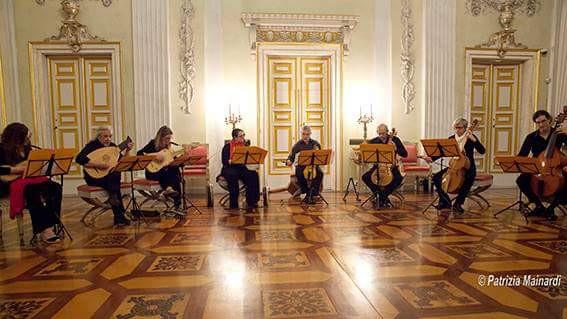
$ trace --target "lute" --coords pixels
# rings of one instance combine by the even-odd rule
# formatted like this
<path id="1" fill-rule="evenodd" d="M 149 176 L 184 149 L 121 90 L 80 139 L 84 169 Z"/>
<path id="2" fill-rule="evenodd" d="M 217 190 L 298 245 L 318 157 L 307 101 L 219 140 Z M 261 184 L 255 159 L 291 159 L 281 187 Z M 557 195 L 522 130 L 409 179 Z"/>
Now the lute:
<path id="1" fill-rule="evenodd" d="M 145 169 L 151 173 L 155 173 L 159 171 L 163 168 L 167 166 L 174 161 L 175 158 L 185 153 L 186 151 L 185 149 L 181 149 L 177 151 L 174 151 L 169 148 L 167 148 L 155 153 L 157 154 L 155 155 L 160 154 L 163 156 L 163 160 L 159 161 L 155 158 Z"/>
<path id="2" fill-rule="evenodd" d="M 112 169 L 116 166 L 120 157 L 120 153 L 128 147 L 128 144 L 132 142 L 132 140 L 129 136 L 117 146 L 112 146 L 100 148 L 94 151 L 86 156 L 91 160 L 108 164 L 108 168 L 104 169 L 97 168 L 91 167 L 83 167 L 86 173 L 93 178 L 97 179 L 102 178 L 108 175 Z"/>

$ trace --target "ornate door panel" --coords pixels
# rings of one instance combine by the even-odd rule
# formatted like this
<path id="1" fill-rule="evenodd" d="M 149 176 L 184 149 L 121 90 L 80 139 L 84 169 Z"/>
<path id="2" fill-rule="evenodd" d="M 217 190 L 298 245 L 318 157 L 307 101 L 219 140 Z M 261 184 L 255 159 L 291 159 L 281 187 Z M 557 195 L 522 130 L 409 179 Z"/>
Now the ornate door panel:
<path id="1" fill-rule="evenodd" d="M 483 172 L 498 173 L 502 171 L 494 161 L 494 157 L 498 156 L 513 155 L 517 153 L 518 137 L 518 121 L 517 117 L 519 100 L 520 81 L 519 77 L 521 65 L 472 64 L 472 70 L 470 109 L 471 120 L 479 119 L 481 124 L 475 133 L 486 147 L 487 151 L 484 156 L 475 155 L 478 170 Z"/>
<path id="2" fill-rule="evenodd" d="M 103 57 L 93 57 L 83 59 L 85 83 L 85 94 L 86 96 L 85 103 L 86 124 L 85 131 L 89 137 L 94 136 L 97 128 L 101 126 L 107 126 L 112 125 L 112 100 L 111 95 L 112 87 L 111 78 L 112 80 L 111 59 Z"/>
<path id="3" fill-rule="evenodd" d="M 492 78 L 493 82 L 492 88 L 493 92 L 492 105 L 492 127 L 490 149 L 490 153 L 492 157 L 499 156 L 512 155 L 516 154 L 518 131 L 517 115 L 518 111 L 518 98 L 520 65 L 508 65 L 506 66 L 493 66 Z M 490 172 L 501 172 L 500 168 L 492 159 L 489 169 Z"/>
<path id="4" fill-rule="evenodd" d="M 330 142 L 330 126 L 326 123 L 330 123 L 329 114 L 329 74 L 328 70 L 329 66 L 329 58 L 300 58 L 301 68 L 301 104 L 299 105 L 301 112 L 299 121 L 303 124 L 311 126 L 312 130 L 312 138 L 320 142 L 323 149 L 329 148 Z M 330 164 L 324 167 L 327 174 L 330 170 Z"/>
<path id="5" fill-rule="evenodd" d="M 93 137 L 98 127 L 104 125 L 112 125 L 113 96 L 111 80 L 112 76 L 111 61 L 110 57 L 79 57 L 49 57 L 49 79 L 52 121 L 53 125 L 53 145 L 57 148 L 68 148 L 73 149 L 78 153 L 83 146 Z M 73 162 L 70 172 L 70 176 L 81 177 L 81 167 Z"/>
<path id="6" fill-rule="evenodd" d="M 73 149 L 78 153 L 82 147 L 84 139 L 83 134 L 82 120 L 83 114 L 82 99 L 81 62 L 79 58 L 67 58 L 51 57 L 49 59 L 50 73 L 49 71 L 52 118 L 54 124 L 53 137 L 54 138 L 53 145 L 57 148 L 64 148 Z M 81 176 L 80 166 L 73 162 L 70 171 L 70 176 Z"/>
<path id="7" fill-rule="evenodd" d="M 269 101 L 268 109 L 269 123 L 269 171 L 270 175 L 284 175 L 289 176 L 289 169 L 284 162 L 290 152 L 296 138 L 297 124 L 297 62 L 295 58 L 279 58 L 275 57 L 269 59 Z"/>
<path id="8" fill-rule="evenodd" d="M 470 103 L 471 117 L 471 121 L 477 118 L 480 122 L 478 129 L 474 132 L 484 144 L 486 142 L 487 133 L 490 129 L 490 125 L 491 121 L 489 121 L 490 115 L 488 114 L 489 106 L 491 69 L 490 65 L 473 65 L 472 70 L 471 95 Z M 486 159 L 487 154 L 481 156 L 477 153 L 475 153 L 475 160 L 479 171 L 485 171 Z"/>
<path id="9" fill-rule="evenodd" d="M 316 57 L 270 56 L 268 60 L 268 101 L 266 113 L 268 117 L 269 151 L 269 159 L 268 166 L 269 178 L 268 185 L 284 185 L 289 182 L 290 167 L 285 166 L 284 162 L 290 152 L 292 147 L 300 138 L 300 127 L 309 124 L 312 128 L 312 137 L 320 142 L 323 148 L 330 148 L 330 121 L 329 117 L 330 93 L 329 73 L 330 61 L 328 57 Z M 325 171 L 330 172 L 330 168 L 326 166 Z"/>

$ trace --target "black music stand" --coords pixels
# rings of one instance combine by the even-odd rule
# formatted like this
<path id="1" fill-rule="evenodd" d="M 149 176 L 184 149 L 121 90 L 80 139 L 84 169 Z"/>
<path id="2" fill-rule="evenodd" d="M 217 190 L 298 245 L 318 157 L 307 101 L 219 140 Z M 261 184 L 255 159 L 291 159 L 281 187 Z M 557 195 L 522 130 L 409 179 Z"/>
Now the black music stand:
<path id="1" fill-rule="evenodd" d="M 431 158 L 441 158 L 440 163 L 441 172 L 446 168 L 444 165 L 444 157 L 457 157 L 462 156 L 457 142 L 455 139 L 422 139 L 421 142 L 427 155 Z M 423 215 L 438 199 L 437 195 L 433 200 L 422 212 Z"/>
<path id="2" fill-rule="evenodd" d="M 176 167 L 180 171 L 181 177 L 181 188 L 182 204 L 183 212 L 186 212 L 188 209 L 193 208 L 199 213 L 197 214 L 203 214 L 194 203 L 190 200 L 186 194 L 185 188 L 186 184 L 185 179 L 183 175 L 184 167 L 188 165 L 195 165 L 202 160 L 206 156 L 191 156 L 186 154 L 178 157 L 171 163 L 168 165 L 172 167 Z M 178 217 L 183 217 L 186 215 L 180 216 Z M 175 211 L 174 214 L 179 215 L 175 213 Z"/>
<path id="3" fill-rule="evenodd" d="M 395 152 L 394 145 L 390 144 L 361 144 L 360 150 L 362 157 L 362 162 L 368 164 L 372 164 L 377 165 L 381 164 L 388 165 L 393 165 L 395 158 Z M 378 194 L 374 191 L 373 194 L 366 199 L 359 207 L 363 207 L 367 202 L 377 198 Z M 374 167 L 371 169 L 379 169 L 378 167 Z"/>
<path id="4" fill-rule="evenodd" d="M 144 155 L 140 156 L 123 156 L 119 161 L 115 167 L 110 172 L 129 172 L 131 181 L 130 185 L 131 191 L 131 199 L 126 208 L 129 208 L 131 204 L 130 215 L 135 218 L 137 222 L 136 227 L 139 228 L 140 224 L 140 219 L 142 219 L 147 226 L 149 224 L 136 200 L 134 190 L 134 171 L 138 171 L 143 170 L 155 159 L 155 155 Z"/>
<path id="5" fill-rule="evenodd" d="M 23 176 L 24 178 L 47 177 L 50 179 L 55 176 L 59 176 L 62 190 L 63 186 L 64 175 L 68 174 L 72 162 L 74 158 L 74 149 L 58 149 L 56 150 L 46 149 L 40 150 L 33 150 L 28 154 L 27 166 Z M 60 218 L 60 213 L 52 212 L 58 223 L 55 228 L 59 237 L 63 231 L 72 241 L 73 239 L 70 233 L 63 223 Z M 32 242 L 36 239 L 36 234 L 33 235 Z"/>
<path id="6" fill-rule="evenodd" d="M 517 173 L 540 174 L 540 164 L 537 158 L 517 156 L 501 156 L 499 157 L 495 157 L 495 160 L 505 173 Z M 511 209 L 517 205 L 518 205 L 518 211 L 522 214 L 525 219 L 526 223 L 528 223 L 527 215 L 532 211 L 527 207 L 527 204 L 522 201 L 522 193 L 523 192 L 519 191 L 518 200 L 493 215 L 495 217 L 507 210 Z"/>
<path id="7" fill-rule="evenodd" d="M 298 157 L 298 161 L 297 166 L 310 166 L 313 173 L 320 166 L 329 165 L 331 157 L 332 150 L 328 149 L 322 150 L 308 150 L 300 151 Z M 303 201 L 309 203 L 314 199 L 313 198 L 312 184 L 309 187 L 308 193 Z M 329 205 L 320 192 L 319 196 L 324 203 L 328 206 Z M 308 176 L 307 180 L 311 180 L 311 176 Z"/>

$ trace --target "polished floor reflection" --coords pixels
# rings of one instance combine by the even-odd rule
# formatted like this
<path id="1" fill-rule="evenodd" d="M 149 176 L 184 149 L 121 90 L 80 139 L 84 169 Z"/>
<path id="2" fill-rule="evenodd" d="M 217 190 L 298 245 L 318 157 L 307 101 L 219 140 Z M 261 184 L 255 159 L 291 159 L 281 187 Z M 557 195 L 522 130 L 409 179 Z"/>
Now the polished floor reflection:
<path id="1" fill-rule="evenodd" d="M 510 211 L 495 218 L 491 214 L 516 199 L 514 190 L 494 190 L 487 195 L 493 207 L 481 212 L 474 203 L 469 203 L 469 211 L 459 217 L 438 215 L 432 210 L 422 215 L 420 207 L 425 207 L 432 198 L 427 194 L 406 194 L 406 202 L 399 208 L 378 211 L 360 207 L 352 197 L 344 204 L 341 194 L 325 194 L 330 206 L 302 207 L 298 205 L 280 205 L 281 194 L 272 196 L 270 206 L 251 213 L 230 213 L 219 207 L 212 209 L 202 208 L 203 215 L 189 214 L 186 220 L 154 219 L 139 228 L 112 229 L 110 215 L 101 216 L 93 229 L 79 223 L 86 206 L 77 198 L 64 198 L 64 220 L 75 239 L 45 248 L 19 247 L 15 222 L 4 217 L 4 245 L 0 252 L 0 318 L 364 318 L 567 318 L 567 223 L 563 215 L 555 223 L 536 218 L 527 225 L 516 212 Z M 564 275 L 561 285 L 540 287 L 482 285 L 481 279 L 490 276 L 521 276 L 525 274 Z M 30 226 L 26 224 L 26 240 L 30 237 Z"/>

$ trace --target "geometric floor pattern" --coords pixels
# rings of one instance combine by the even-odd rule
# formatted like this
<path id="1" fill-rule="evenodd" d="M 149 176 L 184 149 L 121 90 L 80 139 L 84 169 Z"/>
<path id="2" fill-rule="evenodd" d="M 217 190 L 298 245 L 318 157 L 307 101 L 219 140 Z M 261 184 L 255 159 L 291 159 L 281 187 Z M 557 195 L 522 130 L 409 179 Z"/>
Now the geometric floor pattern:
<path id="1" fill-rule="evenodd" d="M 420 210 L 432 200 L 431 194 L 406 194 L 406 202 L 397 208 L 378 211 L 361 207 L 351 196 L 343 203 L 341 193 L 325 193 L 329 206 L 302 207 L 295 205 L 279 205 L 283 194 L 272 195 L 270 205 L 255 212 L 229 213 L 217 205 L 210 209 L 203 207 L 201 216 L 190 213 L 186 219 L 152 219 L 148 225 L 118 229 L 111 228 L 111 214 L 103 215 L 92 229 L 82 226 L 80 219 L 87 206 L 75 197 L 64 197 L 63 219 L 75 239 L 47 247 L 20 247 L 17 241 L 15 222 L 4 217 L 4 242 L 0 252 L 0 318 L 360 318 L 567 318 L 567 220 L 562 216 L 554 222 L 534 218 L 528 224 L 513 210 L 494 218 L 492 214 L 516 199 L 515 190 L 495 189 L 486 194 L 492 206 L 484 211 L 467 201 L 467 212 L 460 216 L 441 216 L 431 209 L 423 215 Z M 491 276 L 513 278 L 528 275 L 562 276 L 561 285 L 535 286 L 519 285 L 487 286 L 485 281 Z M 29 240 L 31 229 L 27 222 L 25 238 Z"/>

